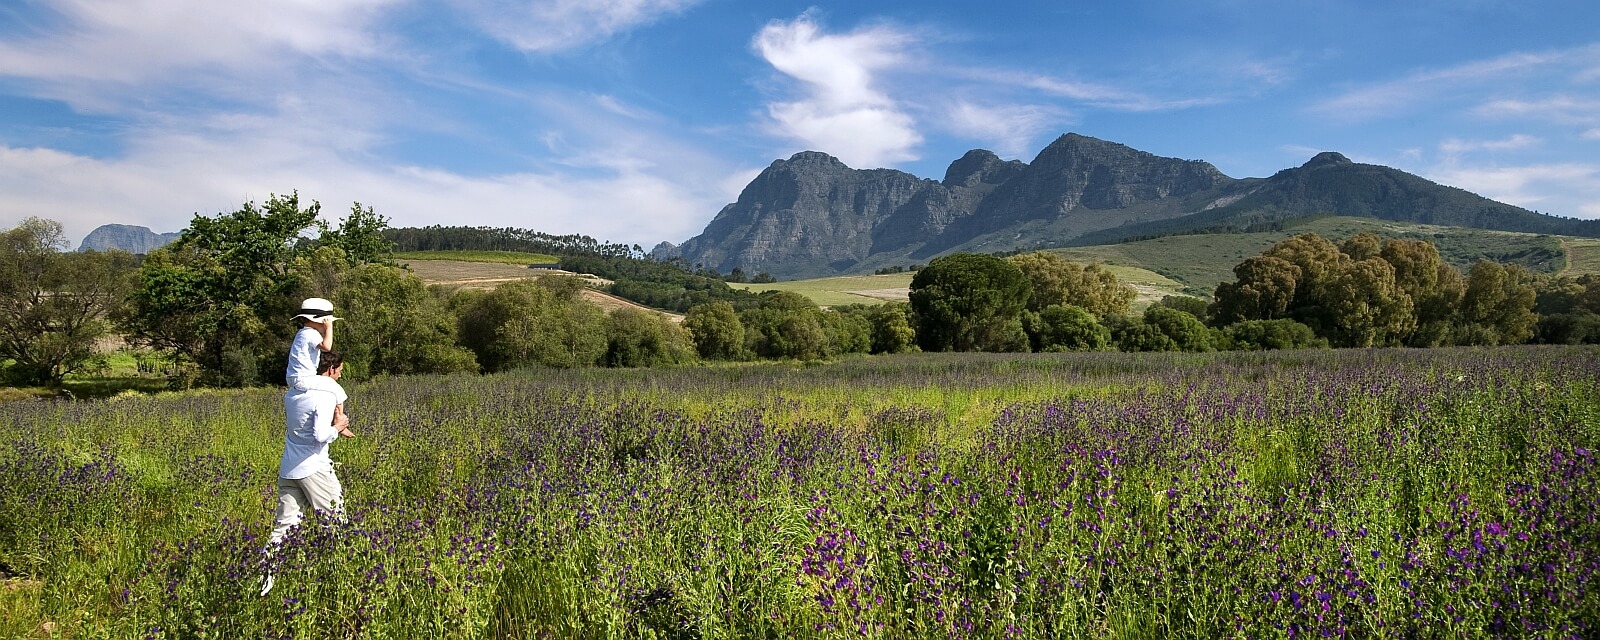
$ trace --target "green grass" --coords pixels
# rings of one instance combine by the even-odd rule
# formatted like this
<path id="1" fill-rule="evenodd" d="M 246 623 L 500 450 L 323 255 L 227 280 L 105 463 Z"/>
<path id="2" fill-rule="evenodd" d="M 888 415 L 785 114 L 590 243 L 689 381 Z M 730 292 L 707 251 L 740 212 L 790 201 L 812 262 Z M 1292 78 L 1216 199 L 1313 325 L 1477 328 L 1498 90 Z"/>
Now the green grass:
<path id="1" fill-rule="evenodd" d="M 886 301 L 907 301 L 906 291 L 893 292 L 897 289 L 908 289 L 914 274 L 909 272 L 891 274 L 831 277 L 760 284 L 736 284 L 730 285 L 756 292 L 775 290 L 796 292 L 823 306 L 838 306 L 850 304 L 879 304 Z M 1185 294 L 1184 285 L 1172 279 L 1144 268 L 1110 263 L 1103 265 L 1123 283 L 1134 286 L 1140 294 L 1133 305 L 1137 309 L 1141 309 L 1167 295 Z M 860 292 L 874 292 L 874 296 Z M 1096 261 L 1092 258 L 1081 261 Z"/>
<path id="2" fill-rule="evenodd" d="M 1600 274 L 1600 239 L 1588 238 L 1563 238 L 1568 254 L 1568 265 L 1564 275 L 1578 276 L 1589 274 Z"/>
<path id="3" fill-rule="evenodd" d="M 508 264 L 531 264 L 556 263 L 560 261 L 559 257 L 545 254 L 503 251 L 455 250 L 446 250 L 442 251 L 418 251 L 396 252 L 393 257 L 398 260 L 444 260 L 468 262 L 478 262 Z"/>
<path id="4" fill-rule="evenodd" d="M 255 594 L 282 436 L 282 395 L 275 389 L 123 395 L 104 402 L 0 404 L 0 637 L 696 638 L 1153 637 L 1489 637 L 1498 618 L 1560 632 L 1509 637 L 1594 637 L 1600 594 L 1591 588 L 1600 531 L 1600 362 L 1593 347 L 1182 354 L 923 354 L 849 359 L 830 365 L 770 364 L 654 370 L 530 370 L 490 376 L 386 378 L 350 387 L 355 438 L 333 443 L 352 520 L 340 529 L 303 526 L 274 558 L 277 588 L 266 598 Z"/>
<path id="5" fill-rule="evenodd" d="M 908 288 L 914 274 L 909 272 L 891 274 L 845 276 L 756 284 L 731 284 L 731 286 L 742 288 L 755 292 L 770 291 L 788 291 L 801 294 L 821 306 L 838 306 L 850 304 L 879 304 L 886 301 L 903 301 L 907 299 L 904 293 L 894 295 L 886 293 L 872 296 L 855 293 L 862 291 L 879 291 Z"/>

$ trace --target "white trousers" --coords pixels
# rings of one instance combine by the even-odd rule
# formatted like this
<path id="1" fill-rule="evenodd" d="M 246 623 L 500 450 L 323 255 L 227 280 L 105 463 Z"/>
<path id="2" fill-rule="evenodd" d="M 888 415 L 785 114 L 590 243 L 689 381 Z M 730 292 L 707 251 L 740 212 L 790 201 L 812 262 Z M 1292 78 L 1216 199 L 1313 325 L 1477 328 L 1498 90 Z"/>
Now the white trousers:
<path id="1" fill-rule="evenodd" d="M 269 545 L 277 545 L 291 528 L 299 524 L 307 507 L 334 519 L 335 524 L 344 520 L 342 486 L 332 470 L 315 473 L 299 480 L 279 477 L 277 483 L 277 504 L 275 512 L 275 524 L 269 539 Z"/>

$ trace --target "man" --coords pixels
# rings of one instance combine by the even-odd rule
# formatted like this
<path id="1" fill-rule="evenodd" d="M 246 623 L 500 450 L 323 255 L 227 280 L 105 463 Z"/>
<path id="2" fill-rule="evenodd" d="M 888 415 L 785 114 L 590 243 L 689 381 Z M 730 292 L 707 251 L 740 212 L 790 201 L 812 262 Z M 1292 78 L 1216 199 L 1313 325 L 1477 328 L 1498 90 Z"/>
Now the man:
<path id="1" fill-rule="evenodd" d="M 270 555 L 291 528 L 300 524 L 306 507 L 338 520 L 343 518 L 342 487 L 335 473 L 328 451 L 329 445 L 339 437 L 355 437 L 348 427 L 348 418 L 337 409 L 344 399 L 344 392 L 337 382 L 342 376 L 342 357 L 334 351 L 321 352 L 316 374 L 327 379 L 306 390 L 291 389 L 285 393 L 286 428 L 285 447 L 280 463 L 277 484 L 278 503 L 275 512 L 275 522 L 266 552 Z M 261 595 L 266 595 L 273 586 L 272 574 L 265 574 Z"/>

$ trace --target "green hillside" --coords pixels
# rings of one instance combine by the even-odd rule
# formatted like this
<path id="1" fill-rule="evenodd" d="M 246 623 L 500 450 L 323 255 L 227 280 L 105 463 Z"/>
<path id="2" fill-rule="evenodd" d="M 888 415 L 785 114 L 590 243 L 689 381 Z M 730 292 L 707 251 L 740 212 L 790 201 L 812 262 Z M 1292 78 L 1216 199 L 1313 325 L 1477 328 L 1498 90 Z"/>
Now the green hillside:
<path id="1" fill-rule="evenodd" d="M 1110 265 L 1144 268 L 1178 282 L 1195 294 L 1209 295 L 1218 283 L 1233 280 L 1232 268 L 1247 258 L 1261 253 L 1283 239 L 1304 233 L 1314 232 L 1337 242 L 1364 231 L 1386 238 L 1431 240 L 1446 260 L 1464 270 L 1480 259 L 1520 264 L 1538 273 L 1556 273 L 1567 267 L 1567 253 L 1562 241 L 1582 263 L 1573 265 L 1572 273 L 1600 272 L 1600 240 L 1428 225 L 1349 217 L 1309 218 L 1282 231 L 1256 233 L 1180 235 L 1120 244 L 1054 249 L 1049 251 L 1079 262 L 1097 261 Z"/>
<path id="2" fill-rule="evenodd" d="M 914 274 L 904 272 L 892 274 L 857 276 L 843 276 L 758 284 L 738 284 L 732 285 L 755 292 L 773 290 L 792 291 L 806 296 L 819 305 L 834 306 L 856 303 L 875 304 L 887 301 L 907 301 L 910 283 Z M 1108 269 L 1122 282 L 1133 286 L 1139 294 L 1133 306 L 1140 309 L 1168 295 L 1184 294 L 1184 284 L 1147 269 L 1104 261 Z"/>

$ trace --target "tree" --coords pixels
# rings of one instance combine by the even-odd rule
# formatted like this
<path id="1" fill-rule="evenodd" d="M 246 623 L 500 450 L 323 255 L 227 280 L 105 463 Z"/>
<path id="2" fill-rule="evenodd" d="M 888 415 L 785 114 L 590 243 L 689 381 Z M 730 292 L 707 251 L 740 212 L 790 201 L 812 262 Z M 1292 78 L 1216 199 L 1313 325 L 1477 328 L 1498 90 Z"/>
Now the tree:
<path id="1" fill-rule="evenodd" d="M 660 313 L 632 308 L 622 308 L 611 312 L 607 319 L 607 349 L 602 363 L 610 367 L 646 367 L 670 365 L 692 362 L 695 358 L 695 345 L 688 331 Z"/>
<path id="2" fill-rule="evenodd" d="M 388 226 L 388 219 L 376 213 L 371 206 L 364 208 L 357 202 L 352 205 L 351 213 L 333 230 L 326 225 L 320 225 L 322 230 L 321 243 L 340 248 L 351 265 L 370 264 L 393 265 L 393 243 L 383 235 Z"/>
<path id="3" fill-rule="evenodd" d="M 911 309 L 908 303 L 889 302 L 872 307 L 868 314 L 868 318 L 871 325 L 871 353 L 877 354 L 886 353 L 899 353 L 917 350 L 916 334 L 911 322 Z"/>
<path id="4" fill-rule="evenodd" d="M 1024 326 L 1028 333 L 1035 351 L 1046 352 L 1070 351 L 1074 352 L 1107 350 L 1111 345 L 1111 333 L 1091 312 L 1074 305 L 1051 305 L 1036 314 L 1024 315 Z"/>
<path id="5" fill-rule="evenodd" d="M 1218 284 L 1210 314 L 1219 326 L 1246 320 L 1268 320 L 1288 317 L 1293 309 L 1302 272 L 1300 267 L 1282 258 L 1262 255 L 1248 258 L 1234 268 L 1236 282 Z"/>
<path id="6" fill-rule="evenodd" d="M 1157 301 L 1157 305 L 1186 312 L 1204 321 L 1208 316 L 1208 303 L 1205 299 L 1193 296 L 1179 295 L 1168 295 Z"/>
<path id="7" fill-rule="evenodd" d="M 872 345 L 872 324 L 864 314 L 856 313 L 846 313 L 831 309 L 821 311 L 820 320 L 828 339 L 826 353 L 830 357 L 851 353 L 869 353 Z"/>
<path id="8" fill-rule="evenodd" d="M 1002 351 L 1025 350 L 1028 344 L 1019 319 L 1033 289 L 1021 270 L 1007 261 L 988 255 L 959 253 L 934 259 L 928 266 L 917 273 L 911 284 L 910 303 L 917 318 L 917 336 L 921 347 L 928 351 Z"/>
<path id="9" fill-rule="evenodd" d="M 1317 337 L 1309 327 L 1289 319 L 1251 320 L 1236 323 L 1225 327 L 1223 331 L 1231 349 L 1244 350 L 1299 349 L 1306 348 L 1324 348 L 1328 346 L 1327 340 Z"/>
<path id="10" fill-rule="evenodd" d="M 1119 350 L 1129 352 L 1178 351 L 1180 347 L 1177 342 L 1162 332 L 1159 327 L 1147 323 L 1140 317 L 1116 314 L 1104 317 L 1104 322 L 1111 335 L 1111 340 Z"/>
<path id="11" fill-rule="evenodd" d="M 744 328 L 731 303 L 724 301 L 699 304 L 689 309 L 682 324 L 691 336 L 695 347 L 702 358 L 713 360 L 741 360 L 745 358 L 744 339 Z"/>
<path id="12" fill-rule="evenodd" d="M 95 342 L 108 333 L 108 316 L 123 303 L 134 269 L 134 257 L 121 251 L 64 253 L 66 242 L 60 222 L 31 217 L 0 236 L 0 358 L 12 360 L 5 372 L 10 384 L 58 386 L 66 375 L 78 370 L 95 359 Z"/>
<path id="13" fill-rule="evenodd" d="M 1329 336 L 1334 345 L 1349 347 L 1396 346 L 1415 329 L 1411 297 L 1396 284 L 1394 269 L 1385 261 L 1375 257 L 1349 263 L 1339 270 L 1323 289 L 1323 307 L 1334 320 Z"/>
<path id="14" fill-rule="evenodd" d="M 546 366 L 560 368 L 591 366 L 599 363 L 608 346 L 603 310 L 575 296 L 565 299 L 557 292 L 534 281 L 524 280 L 501 285 L 488 293 L 459 295 L 455 306 L 462 344 L 474 352 L 480 364 L 488 371 L 501 371 L 524 366 Z"/>
<path id="15" fill-rule="evenodd" d="M 457 345 L 457 325 L 442 301 L 427 290 L 420 278 L 400 268 L 378 264 L 365 264 L 343 274 L 332 298 L 345 320 L 338 326 L 337 349 L 344 357 L 346 377 L 360 379 L 380 374 L 404 374 L 476 372 L 478 365 L 472 352 Z"/>
<path id="16" fill-rule="evenodd" d="M 1522 267 L 1514 265 L 1508 267 L 1486 261 L 1479 261 L 1470 270 L 1460 309 L 1460 325 L 1456 328 L 1459 344 L 1520 344 L 1531 338 L 1538 318 L 1533 309 L 1536 299 L 1532 276 Z"/>
<path id="17" fill-rule="evenodd" d="M 1424 347 L 1438 346 L 1447 343 L 1460 299 L 1465 290 L 1465 280 L 1459 271 L 1443 260 L 1433 243 L 1423 240 L 1411 241 L 1391 240 L 1384 243 L 1379 256 L 1393 268 L 1395 284 L 1412 300 L 1415 328 L 1403 339 L 1406 345 Z"/>
<path id="18" fill-rule="evenodd" d="M 1331 335 L 1341 321 L 1326 309 L 1326 290 L 1350 261 L 1333 243 L 1314 233 L 1307 233 L 1279 242 L 1262 255 L 1279 258 L 1297 267 L 1299 271 L 1295 279 L 1293 299 L 1289 306 L 1291 317 L 1311 327 L 1321 336 Z"/>
<path id="19" fill-rule="evenodd" d="M 308 283 L 305 274 L 294 271 L 296 259 L 314 248 L 300 239 L 300 234 L 315 225 L 320 207 L 315 202 L 302 210 L 297 193 L 289 196 L 271 196 L 261 209 L 248 201 L 237 211 L 208 218 L 197 214 L 175 243 L 151 253 L 140 268 L 138 284 L 130 297 L 132 310 L 123 323 L 135 342 L 171 351 L 198 366 L 201 383 L 233 386 L 280 380 L 283 370 L 282 350 L 293 326 L 288 322 Z"/>
<path id="20" fill-rule="evenodd" d="M 830 343 L 828 335 L 824 329 L 820 309 L 806 297 L 792 292 L 780 291 L 769 291 L 761 294 L 759 306 L 740 312 L 740 319 L 745 331 L 745 349 L 759 357 L 808 360 L 827 358 Z"/>
<path id="21" fill-rule="evenodd" d="M 1097 316 L 1127 312 L 1137 293 L 1132 287 L 1121 284 L 1113 274 L 1098 263 L 1092 263 L 1086 266 L 1067 260 L 1056 254 L 1041 251 L 1013 256 L 1006 259 L 1021 270 L 1032 286 L 1027 306 L 1029 311 L 1039 311 L 1051 305 L 1075 305 Z"/>
<path id="22" fill-rule="evenodd" d="M 1144 324 L 1149 327 L 1153 327 L 1163 335 L 1170 339 L 1176 350 L 1187 351 L 1210 351 L 1214 349 L 1210 330 L 1195 316 L 1186 312 L 1158 305 L 1151 305 L 1144 314 Z"/>

